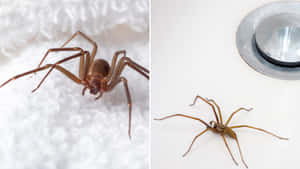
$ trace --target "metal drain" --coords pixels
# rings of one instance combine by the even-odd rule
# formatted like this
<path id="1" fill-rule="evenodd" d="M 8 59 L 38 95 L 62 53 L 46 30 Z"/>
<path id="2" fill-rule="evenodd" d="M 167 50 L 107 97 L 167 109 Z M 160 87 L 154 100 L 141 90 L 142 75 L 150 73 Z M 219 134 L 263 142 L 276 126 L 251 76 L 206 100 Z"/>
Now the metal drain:
<path id="1" fill-rule="evenodd" d="M 249 65 L 257 71 L 271 77 L 292 80 L 300 79 L 300 2 L 274 2 L 257 9 L 244 18 L 239 27 L 237 32 L 236 41 L 239 52 L 241 56 L 246 62 Z"/>

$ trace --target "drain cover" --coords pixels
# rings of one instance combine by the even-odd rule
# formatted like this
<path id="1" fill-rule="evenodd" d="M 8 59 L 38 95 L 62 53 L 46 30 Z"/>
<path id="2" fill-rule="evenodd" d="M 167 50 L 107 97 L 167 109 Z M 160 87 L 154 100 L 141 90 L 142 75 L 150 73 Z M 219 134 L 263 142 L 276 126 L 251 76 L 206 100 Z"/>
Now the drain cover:
<path id="1" fill-rule="evenodd" d="M 253 11 L 243 19 L 238 29 L 236 39 L 239 52 L 241 56 L 247 63 L 249 65 L 257 71 L 271 77 L 282 79 L 300 79 L 300 2 L 275 2 L 266 5 Z"/>

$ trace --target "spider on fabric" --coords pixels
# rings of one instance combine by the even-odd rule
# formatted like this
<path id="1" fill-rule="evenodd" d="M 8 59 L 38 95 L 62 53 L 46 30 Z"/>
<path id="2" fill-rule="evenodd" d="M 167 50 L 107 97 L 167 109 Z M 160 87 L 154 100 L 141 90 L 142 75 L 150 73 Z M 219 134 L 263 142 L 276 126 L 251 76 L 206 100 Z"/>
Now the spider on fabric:
<path id="1" fill-rule="evenodd" d="M 0 89 L 2 87 L 11 81 L 24 76 L 50 68 L 49 70 L 43 78 L 38 85 L 32 92 L 35 92 L 41 85 L 48 76 L 54 69 L 58 70 L 65 75 L 74 82 L 84 86 L 82 91 L 82 95 L 84 95 L 86 90 L 89 89 L 90 93 L 96 96 L 95 100 L 99 99 L 103 94 L 104 92 L 108 92 L 112 90 L 115 86 L 121 82 L 123 83 L 128 102 L 129 112 L 129 123 L 128 134 L 131 139 L 131 121 L 132 103 L 130 93 L 128 88 L 127 79 L 121 75 L 125 67 L 128 66 L 139 73 L 143 76 L 149 80 L 149 70 L 138 64 L 126 56 L 126 50 L 117 51 L 113 56 L 111 66 L 107 61 L 103 59 L 94 59 L 97 52 L 97 44 L 90 37 L 79 31 L 74 34 L 59 48 L 53 48 L 48 50 L 42 59 L 37 68 L 15 76 L 7 80 L 7 81 L 0 85 Z M 75 54 L 60 60 L 55 63 L 42 66 L 42 64 L 50 52 L 59 52 L 64 51 L 79 52 Z M 92 52 L 86 51 L 79 47 L 65 47 L 69 42 L 77 36 L 80 35 L 93 45 Z M 77 76 L 72 73 L 59 65 L 62 63 L 76 58 L 80 58 L 79 69 L 79 75 Z M 124 56 L 117 61 L 118 57 L 122 54 Z"/>

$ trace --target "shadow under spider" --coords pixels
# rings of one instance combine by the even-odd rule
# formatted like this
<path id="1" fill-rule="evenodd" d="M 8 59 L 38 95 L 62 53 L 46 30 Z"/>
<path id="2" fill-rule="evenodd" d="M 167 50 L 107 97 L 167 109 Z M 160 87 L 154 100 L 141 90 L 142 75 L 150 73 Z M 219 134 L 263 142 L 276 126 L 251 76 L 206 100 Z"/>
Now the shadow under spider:
<path id="1" fill-rule="evenodd" d="M 216 120 L 217 121 L 210 121 L 209 124 L 202 120 L 198 118 L 182 114 L 176 114 L 167 116 L 162 118 L 157 118 L 153 120 L 164 120 L 169 118 L 178 116 L 193 119 L 199 121 L 205 125 L 206 129 L 194 137 L 194 138 L 191 144 L 188 149 L 183 155 L 183 157 L 187 155 L 190 151 L 192 147 L 192 146 L 198 137 L 210 130 L 215 133 L 220 134 L 222 137 L 226 147 L 232 159 L 237 166 L 238 164 L 233 156 L 231 151 L 225 138 L 226 135 L 235 140 L 237 144 L 239 151 L 241 159 L 246 168 L 248 168 L 248 167 L 243 157 L 238 138 L 236 134 L 232 129 L 237 128 L 243 128 L 243 127 L 261 131 L 265 133 L 273 136 L 278 138 L 279 139 L 288 140 L 288 138 L 283 138 L 263 129 L 247 125 L 242 125 L 228 126 L 229 123 L 233 116 L 241 110 L 248 111 L 248 112 L 252 110 L 252 108 L 248 109 L 242 107 L 233 112 L 228 119 L 224 125 L 221 112 L 219 105 L 212 99 L 206 99 L 198 95 L 199 96 L 196 96 L 193 102 L 190 106 L 196 105 L 195 104 L 198 98 L 199 99 L 200 99 L 209 105 L 212 109 L 214 113 Z"/>

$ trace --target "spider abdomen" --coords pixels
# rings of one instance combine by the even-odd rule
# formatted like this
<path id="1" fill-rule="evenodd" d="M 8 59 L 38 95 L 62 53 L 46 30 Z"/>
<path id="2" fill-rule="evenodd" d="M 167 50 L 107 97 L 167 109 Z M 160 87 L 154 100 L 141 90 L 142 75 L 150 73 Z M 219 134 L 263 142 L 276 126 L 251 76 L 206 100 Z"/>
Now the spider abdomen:
<path id="1" fill-rule="evenodd" d="M 235 139 L 236 138 L 236 134 L 231 128 L 227 127 L 224 129 L 224 135 L 228 135 L 230 137 Z"/>
<path id="2" fill-rule="evenodd" d="M 91 70 L 92 75 L 95 74 L 101 74 L 104 78 L 107 74 L 108 75 L 110 68 L 110 67 L 107 61 L 106 61 L 102 59 L 99 59 L 95 60 L 92 67 L 92 72 Z"/>

